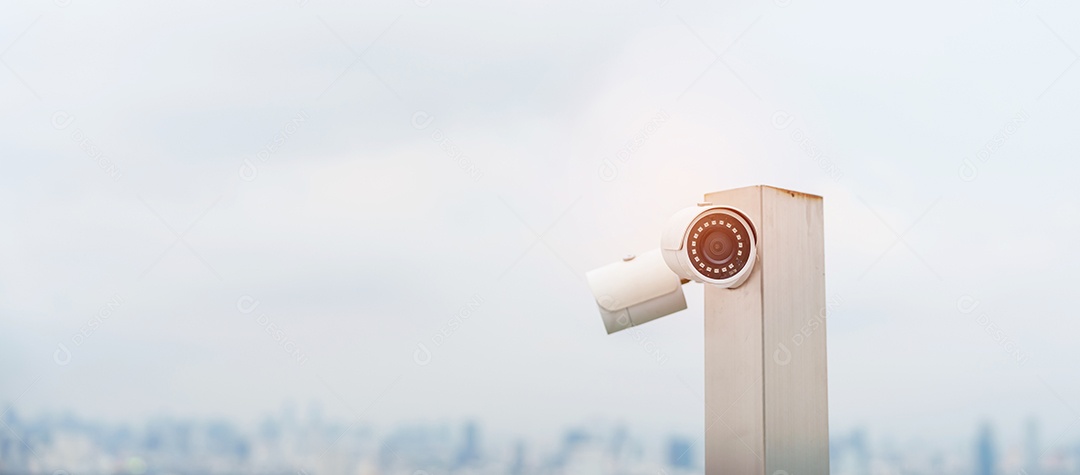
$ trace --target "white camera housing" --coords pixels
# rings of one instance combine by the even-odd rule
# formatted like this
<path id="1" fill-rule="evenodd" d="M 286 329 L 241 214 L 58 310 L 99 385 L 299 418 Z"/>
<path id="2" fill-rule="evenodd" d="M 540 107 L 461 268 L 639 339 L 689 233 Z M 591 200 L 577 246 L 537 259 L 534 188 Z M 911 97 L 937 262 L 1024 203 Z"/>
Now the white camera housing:
<path id="1" fill-rule="evenodd" d="M 661 248 L 665 262 L 681 278 L 733 289 L 746 281 L 752 271 L 757 258 L 756 231 L 744 213 L 732 207 L 702 203 L 697 206 L 682 209 L 671 218 L 664 230 L 661 240 Z"/>
<path id="2" fill-rule="evenodd" d="M 655 249 L 637 256 L 627 256 L 623 260 L 588 272 L 586 278 L 598 305 L 606 330 L 608 334 L 641 324 L 687 308 L 681 280 L 666 264 L 660 250 Z"/>
<path id="3" fill-rule="evenodd" d="M 735 288 L 745 282 L 753 270 L 756 259 L 756 231 L 745 214 L 732 207 L 702 203 L 697 206 L 682 209 L 670 219 L 661 236 L 661 247 L 636 256 L 628 256 L 621 261 L 587 272 L 586 279 L 600 310 L 607 334 L 623 330 L 687 308 L 681 286 L 690 280 L 725 288 Z"/>

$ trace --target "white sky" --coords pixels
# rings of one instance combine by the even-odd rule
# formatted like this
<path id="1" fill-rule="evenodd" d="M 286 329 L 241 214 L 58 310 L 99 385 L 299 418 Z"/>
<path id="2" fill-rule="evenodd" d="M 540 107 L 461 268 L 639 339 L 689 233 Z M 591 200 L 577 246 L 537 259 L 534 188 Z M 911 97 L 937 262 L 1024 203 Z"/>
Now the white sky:
<path id="1" fill-rule="evenodd" d="M 321 401 L 327 415 L 388 423 L 479 418 L 495 431 L 542 434 L 587 420 L 623 421 L 635 429 L 702 433 L 702 290 L 688 285 L 689 310 L 641 328 L 668 358 L 659 366 L 629 333 L 606 336 L 582 276 L 587 270 L 656 245 L 660 227 L 674 211 L 713 190 L 763 183 L 821 194 L 826 202 L 828 294 L 843 301 L 829 316 L 830 421 L 835 434 L 859 425 L 903 440 L 966 441 L 984 417 L 997 421 L 1009 438 L 1029 413 L 1042 417 L 1047 440 L 1076 441 L 1080 430 L 1068 424 L 1080 413 L 1075 278 L 1080 219 L 1075 181 L 1080 37 L 1075 6 L 1043 0 L 953 3 L 922 1 L 885 5 L 856 1 L 658 2 L 384 2 L 363 6 L 324 1 L 156 3 L 63 1 L 9 3 L 0 20 L 0 289 L 0 399 L 29 414 L 66 409 L 91 418 L 137 420 L 150 415 L 257 417 L 286 401 Z M 79 346 L 71 338 L 115 295 L 124 301 Z M 301 366 L 258 323 L 263 313 L 307 356 Z M 481 305 L 436 348 L 431 339 L 478 294 Z M 667 117 L 622 163 L 615 156 L 659 115 Z M 413 363 L 418 341 L 433 350 L 430 365 Z M 245 295 L 260 301 L 256 313 L 243 314 L 236 305 Z M 72 351 L 68 365 L 53 363 L 59 342 Z M 1005 337 L 1026 357 L 1021 364 L 998 342 Z M 618 165 L 613 181 L 600 177 L 605 158 Z M 970 315 L 957 309 L 966 295 L 980 302 Z M 256 165 L 254 181 L 240 179 L 245 159 Z M 98 151 L 116 167 L 107 171 L 91 156 Z M 983 314 L 1001 333 L 988 335 Z"/>

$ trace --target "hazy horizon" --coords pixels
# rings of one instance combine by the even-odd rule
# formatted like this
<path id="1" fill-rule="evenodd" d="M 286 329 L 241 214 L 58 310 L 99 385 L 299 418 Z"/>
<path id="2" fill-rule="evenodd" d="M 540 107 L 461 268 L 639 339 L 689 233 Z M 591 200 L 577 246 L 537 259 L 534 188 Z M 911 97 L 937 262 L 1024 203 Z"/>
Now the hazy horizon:
<path id="1" fill-rule="evenodd" d="M 659 229 L 672 213 L 713 191 L 763 183 L 824 196 L 826 227 L 828 318 L 830 427 L 835 435 L 861 427 L 880 435 L 947 446 L 970 442 L 980 421 L 992 420 L 1001 434 L 1018 433 L 1029 416 L 1041 420 L 1046 441 L 1077 442 L 1080 399 L 1072 275 L 1080 262 L 1075 132 L 1080 38 L 1075 6 L 1051 2 L 872 5 L 851 1 L 577 3 L 379 2 L 363 6 L 319 1 L 160 4 L 19 1 L 0 14 L 0 220 L 0 404 L 27 414 L 68 411 L 99 421 L 137 421 L 161 414 L 254 421 L 288 401 L 319 401 L 327 417 L 393 425 L 404 422 L 480 420 L 493 432 L 549 434 L 589 420 L 620 421 L 643 431 L 700 435 L 704 429 L 701 286 L 685 285 L 689 309 L 639 328 L 664 357 L 655 359 L 632 334 L 606 335 L 583 276 L 590 269 L 658 245 Z"/>

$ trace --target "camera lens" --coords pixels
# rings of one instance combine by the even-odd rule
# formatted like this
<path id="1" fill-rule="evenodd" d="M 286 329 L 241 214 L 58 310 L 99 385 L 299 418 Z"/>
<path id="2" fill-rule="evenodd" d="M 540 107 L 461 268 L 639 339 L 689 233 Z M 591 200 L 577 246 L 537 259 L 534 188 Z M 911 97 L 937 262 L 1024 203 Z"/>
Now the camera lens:
<path id="1" fill-rule="evenodd" d="M 685 249 L 692 265 L 698 273 L 705 277 L 718 280 L 733 277 L 745 268 L 750 254 L 750 241 L 753 237 L 742 220 L 727 210 L 716 210 L 699 217 L 690 228 L 687 236 Z"/>
<path id="2" fill-rule="evenodd" d="M 735 257 L 736 253 L 737 245 L 733 236 L 730 232 L 717 226 L 713 226 L 704 230 L 699 239 L 704 243 L 701 247 L 701 253 L 705 261 L 715 266 L 725 266 Z"/>

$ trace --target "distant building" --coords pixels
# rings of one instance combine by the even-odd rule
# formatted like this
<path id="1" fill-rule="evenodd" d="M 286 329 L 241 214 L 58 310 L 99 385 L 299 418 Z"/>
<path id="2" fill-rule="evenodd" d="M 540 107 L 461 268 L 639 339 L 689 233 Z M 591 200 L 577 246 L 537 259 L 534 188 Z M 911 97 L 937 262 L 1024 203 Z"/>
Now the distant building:
<path id="1" fill-rule="evenodd" d="M 860 473 L 870 473 L 871 467 L 870 463 L 871 461 L 869 447 L 865 430 L 861 428 L 855 430 L 851 436 L 851 447 L 855 455 L 857 465 Z"/>
<path id="2" fill-rule="evenodd" d="M 871 473 L 871 459 L 868 438 L 865 429 L 857 428 L 846 435 L 836 434 L 830 437 L 830 462 L 833 473 L 846 474 L 857 474 L 862 475 Z"/>
<path id="3" fill-rule="evenodd" d="M 525 473 L 525 442 L 522 440 L 518 440 L 514 445 L 513 453 L 511 459 L 507 472 L 510 475 L 521 475 Z"/>
<path id="4" fill-rule="evenodd" d="M 694 444 L 692 440 L 682 437 L 671 437 L 668 441 L 666 462 L 669 467 L 688 470 L 694 468 L 695 455 L 693 451 Z"/>
<path id="5" fill-rule="evenodd" d="M 1027 422 L 1025 438 L 1025 470 L 1027 475 L 1039 475 L 1040 471 L 1040 460 L 1042 450 L 1039 445 L 1039 426 L 1036 418 L 1032 417 Z"/>
<path id="6" fill-rule="evenodd" d="M 470 466 L 475 464 L 481 460 L 479 433 L 478 424 L 474 421 L 467 421 L 463 428 L 462 442 L 456 457 L 456 466 L 461 467 Z"/>
<path id="7" fill-rule="evenodd" d="M 984 423 L 979 432 L 976 442 L 976 446 L 975 475 L 997 475 L 997 454 L 992 429 L 988 423 Z"/>

